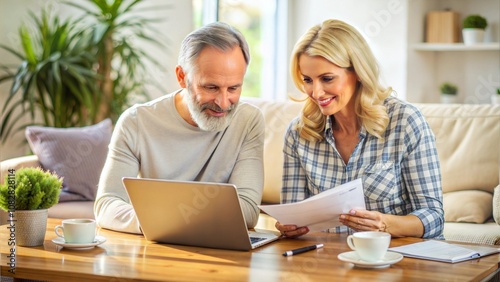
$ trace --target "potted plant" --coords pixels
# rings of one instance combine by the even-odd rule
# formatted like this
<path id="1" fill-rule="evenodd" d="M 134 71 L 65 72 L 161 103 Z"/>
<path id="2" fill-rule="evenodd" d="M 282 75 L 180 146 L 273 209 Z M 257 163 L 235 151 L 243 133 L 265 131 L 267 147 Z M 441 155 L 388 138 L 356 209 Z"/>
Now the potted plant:
<path id="1" fill-rule="evenodd" d="M 466 17 L 463 22 L 463 27 L 462 32 L 464 44 L 469 45 L 473 44 L 482 43 L 484 38 L 484 33 L 486 28 L 488 24 L 486 18 L 483 17 L 477 14 L 473 14 Z"/>
<path id="2" fill-rule="evenodd" d="M 124 110 L 132 104 L 131 97 L 137 102 L 148 99 L 146 85 L 162 88 L 152 80 L 146 69 L 146 61 L 162 70 L 159 62 L 150 56 L 144 49 L 137 46 L 138 41 L 148 41 L 163 47 L 157 36 L 148 35 L 153 29 L 150 24 L 155 20 L 139 16 L 148 9 L 139 7 L 143 0 L 108 1 L 104 0 L 87 0 L 76 3 L 72 1 L 63 2 L 85 12 L 82 17 L 71 20 L 63 20 L 58 17 L 53 17 L 43 10 L 40 18 L 31 12 L 31 19 L 35 24 L 35 30 L 29 30 L 25 24 L 19 29 L 19 36 L 22 48 L 12 47 L 0 44 L 1 47 L 20 59 L 21 63 L 12 72 L 10 66 L 1 67 L 6 74 L 0 77 L 0 82 L 12 81 L 12 85 L 6 102 L 2 109 L 0 134 L 4 143 L 22 116 L 28 113 L 31 117 L 31 123 L 26 123 L 16 129 L 21 130 L 30 125 L 39 125 L 55 127 L 68 127 L 92 125 L 110 117 L 114 122 Z M 41 115 L 42 120 L 35 120 L 35 115 Z M 151 7 L 152 11 L 160 7 Z"/>
<path id="3" fill-rule="evenodd" d="M 445 82 L 440 85 L 441 98 L 441 102 L 449 104 L 450 103 L 455 103 L 456 101 L 456 96 L 458 91 L 458 87 L 455 85 L 449 82 Z"/>
<path id="4" fill-rule="evenodd" d="M 37 246 L 43 244 L 45 235 L 48 213 L 48 208 L 58 203 L 60 190 L 62 186 L 62 179 L 55 174 L 41 169 L 42 168 L 27 167 L 16 170 L 9 170 L 9 174 L 4 177 L 4 183 L 0 185 L 0 208 L 7 212 L 11 226 L 11 238 L 15 236 L 15 244 L 21 246 Z"/>

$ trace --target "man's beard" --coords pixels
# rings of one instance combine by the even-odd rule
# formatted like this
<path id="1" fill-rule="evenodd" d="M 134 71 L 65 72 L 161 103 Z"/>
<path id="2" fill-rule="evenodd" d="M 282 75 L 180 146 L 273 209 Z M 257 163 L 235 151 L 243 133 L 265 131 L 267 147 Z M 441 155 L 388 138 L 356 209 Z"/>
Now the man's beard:
<path id="1" fill-rule="evenodd" d="M 196 100 L 195 96 L 188 85 L 187 89 L 188 95 L 184 95 L 184 99 L 188 107 L 190 114 L 192 118 L 199 128 L 205 131 L 215 131 L 213 132 L 221 131 L 228 127 L 231 121 L 235 111 L 238 103 L 232 105 L 226 110 L 221 109 L 219 106 L 212 102 L 203 104 L 199 104 Z M 218 112 L 227 112 L 225 116 L 219 117 L 213 116 L 204 112 L 208 109 Z"/>

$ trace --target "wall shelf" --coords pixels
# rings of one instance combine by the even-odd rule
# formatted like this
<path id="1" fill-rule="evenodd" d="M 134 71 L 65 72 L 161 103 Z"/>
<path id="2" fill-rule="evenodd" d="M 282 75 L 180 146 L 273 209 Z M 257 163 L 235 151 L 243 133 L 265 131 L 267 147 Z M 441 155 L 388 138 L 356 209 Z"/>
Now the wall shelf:
<path id="1" fill-rule="evenodd" d="M 496 51 L 500 50 L 500 42 L 495 42 L 491 43 L 486 43 L 471 45 L 465 45 L 462 43 L 424 43 L 412 44 L 412 48 L 417 51 Z"/>

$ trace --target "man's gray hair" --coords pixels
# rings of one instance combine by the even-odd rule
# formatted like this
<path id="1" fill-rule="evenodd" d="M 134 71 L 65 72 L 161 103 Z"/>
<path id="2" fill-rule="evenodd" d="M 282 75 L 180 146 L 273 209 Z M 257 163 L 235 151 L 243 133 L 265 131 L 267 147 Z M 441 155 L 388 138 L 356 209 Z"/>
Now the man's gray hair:
<path id="1" fill-rule="evenodd" d="M 250 59 L 249 47 L 243 35 L 235 28 L 223 22 L 214 22 L 197 29 L 191 33 L 182 41 L 180 52 L 178 59 L 178 63 L 182 68 L 184 72 L 189 74 L 192 71 L 196 71 L 196 67 L 195 62 L 202 49 L 208 46 L 214 47 L 220 50 L 225 51 L 230 50 L 236 46 L 240 47 L 244 56 L 245 61 L 248 67 Z"/>

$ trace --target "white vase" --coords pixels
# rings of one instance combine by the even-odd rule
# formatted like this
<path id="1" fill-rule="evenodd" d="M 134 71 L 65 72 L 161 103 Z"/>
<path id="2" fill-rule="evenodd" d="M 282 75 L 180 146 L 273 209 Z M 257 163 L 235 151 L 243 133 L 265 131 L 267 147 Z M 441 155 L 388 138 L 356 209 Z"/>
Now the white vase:
<path id="1" fill-rule="evenodd" d="M 493 105 L 500 105 L 500 94 L 495 94 L 491 96 L 491 101 Z"/>
<path id="2" fill-rule="evenodd" d="M 444 94 L 442 93 L 440 97 L 441 99 L 441 103 L 446 104 L 452 104 L 457 103 L 457 95 L 453 94 Z"/>
<path id="3" fill-rule="evenodd" d="M 472 28 L 463 28 L 462 31 L 463 41 L 465 45 L 472 45 L 476 44 L 483 43 L 484 39 L 484 32 L 486 32 L 482 29 Z"/>

